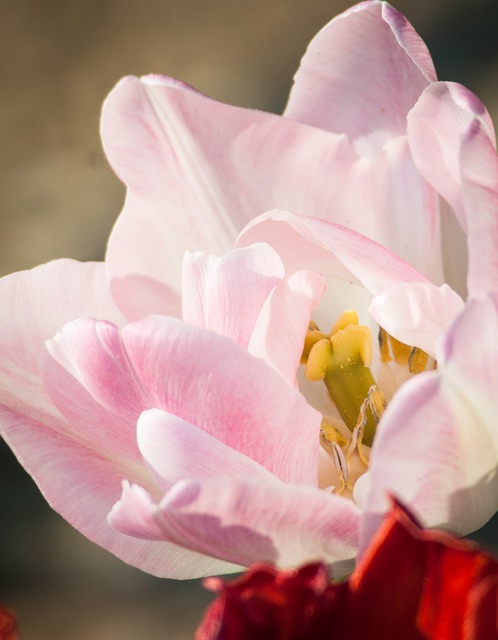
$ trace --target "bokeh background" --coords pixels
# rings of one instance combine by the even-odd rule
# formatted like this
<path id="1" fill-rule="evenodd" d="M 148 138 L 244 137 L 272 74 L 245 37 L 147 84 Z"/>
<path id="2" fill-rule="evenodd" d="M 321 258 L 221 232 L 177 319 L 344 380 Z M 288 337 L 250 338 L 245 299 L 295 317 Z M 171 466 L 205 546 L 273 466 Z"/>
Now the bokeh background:
<path id="1" fill-rule="evenodd" d="M 179 77 L 215 98 L 241 106 L 282 112 L 294 73 L 309 40 L 329 19 L 352 4 L 344 0 L 35 0 L 0 0 L 0 275 L 63 256 L 84 260 L 102 259 L 108 234 L 122 205 L 124 189 L 108 167 L 98 139 L 99 115 L 103 98 L 123 75 L 156 72 Z M 0 442 L 0 599 L 18 610 L 24 640 L 132 640 L 180 640 L 191 637 L 209 598 L 198 581 L 180 582 L 155 579 L 125 565 L 91 544 L 49 509 L 28 476 L 20 468 L 4 444 Z M 440 79 L 462 81 L 481 97 L 498 123 L 498 3 L 494 0 L 394 0 L 393 5 L 404 12 L 430 46 Z M 495 544 L 496 522 L 478 535 L 489 544 Z"/>

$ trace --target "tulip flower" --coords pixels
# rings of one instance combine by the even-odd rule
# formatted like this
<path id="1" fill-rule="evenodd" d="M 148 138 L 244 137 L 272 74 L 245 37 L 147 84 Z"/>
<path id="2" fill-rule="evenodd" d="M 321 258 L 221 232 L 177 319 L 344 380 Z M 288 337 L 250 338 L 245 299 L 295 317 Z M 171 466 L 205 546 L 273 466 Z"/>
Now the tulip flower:
<path id="1" fill-rule="evenodd" d="M 255 565 L 240 578 L 226 584 L 220 578 L 211 578 L 204 581 L 207 588 L 220 594 L 207 611 L 196 635 L 196 640 L 219 640 L 260 638 L 264 640 L 331 640 L 341 636 L 353 640 L 365 638 L 420 640 L 427 638 L 451 638 L 455 640 L 473 640 L 498 638 L 497 605 L 498 562 L 468 541 L 460 541 L 440 530 L 425 530 L 399 503 L 394 502 L 390 511 L 349 580 L 330 583 L 325 565 L 318 563 L 310 564 L 291 571 L 280 571 L 273 566 Z"/>
<path id="2" fill-rule="evenodd" d="M 0 280 L 3 304 L 0 319 L 0 425 L 2 434 L 41 488 L 49 503 L 82 533 L 127 562 L 156 575 L 183 578 L 233 571 L 261 560 L 289 567 L 318 558 L 330 564 L 365 550 L 388 508 L 387 494 L 394 489 L 430 525 L 448 525 L 462 535 L 479 527 L 493 514 L 498 503 L 495 368 L 498 360 L 496 271 L 498 170 L 488 115 L 475 97 L 461 87 L 436 82 L 428 52 L 409 24 L 386 3 L 364 2 L 325 26 L 305 54 L 284 118 L 222 105 L 169 78 L 126 79 L 110 94 L 103 113 L 103 140 L 112 165 L 128 186 L 126 205 L 111 236 L 105 266 L 60 261 Z M 464 238 L 468 247 L 467 268 L 447 269 L 441 242 L 439 194 L 454 208 L 446 214 L 447 238 Z"/>

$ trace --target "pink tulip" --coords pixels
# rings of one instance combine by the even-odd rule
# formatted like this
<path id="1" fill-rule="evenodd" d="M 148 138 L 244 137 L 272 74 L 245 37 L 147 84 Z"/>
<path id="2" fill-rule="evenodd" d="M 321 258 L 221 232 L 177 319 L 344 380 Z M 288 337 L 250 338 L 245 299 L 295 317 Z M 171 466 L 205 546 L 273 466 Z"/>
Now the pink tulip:
<path id="1" fill-rule="evenodd" d="M 437 82 L 427 50 L 407 21 L 387 4 L 365 1 L 331 22 L 316 36 L 303 60 L 284 118 L 220 104 L 173 80 L 156 76 L 122 81 L 106 101 L 102 137 L 111 162 L 129 188 L 125 208 L 111 236 L 106 265 L 110 291 L 103 266 L 60 261 L 3 279 L 0 324 L 0 426 L 3 434 L 52 506 L 87 537 L 132 564 L 156 575 L 183 578 L 228 572 L 261 560 L 286 567 L 318 558 L 330 563 L 352 557 L 367 545 L 388 507 L 386 494 L 393 490 L 429 524 L 448 524 L 462 534 L 483 525 L 498 505 L 495 369 L 498 360 L 496 272 L 498 170 L 489 118 L 479 101 L 462 87 Z M 382 366 L 375 347 L 371 367 L 376 378 L 387 371 L 393 396 L 378 425 L 371 453 L 359 443 L 349 460 L 343 445 L 327 449 L 320 445 L 323 416 L 341 422 L 323 384 L 295 378 L 311 317 L 327 332 L 343 311 L 353 306 L 367 327 L 382 326 L 391 336 L 430 355 L 438 365 L 407 380 L 406 367 Z M 439 194 L 446 198 L 457 216 L 447 213 L 450 240 L 459 234 L 468 244 L 468 303 L 463 303 L 462 266 L 449 270 L 441 244 Z"/>

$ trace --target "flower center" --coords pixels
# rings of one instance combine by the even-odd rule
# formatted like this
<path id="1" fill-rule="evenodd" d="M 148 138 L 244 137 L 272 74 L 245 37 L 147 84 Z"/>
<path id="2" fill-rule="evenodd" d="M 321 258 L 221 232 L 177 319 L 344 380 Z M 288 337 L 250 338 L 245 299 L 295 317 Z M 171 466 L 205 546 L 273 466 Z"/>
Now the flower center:
<path id="1" fill-rule="evenodd" d="M 305 375 L 310 380 L 323 380 L 332 399 L 342 419 L 351 432 L 360 429 L 362 441 L 371 447 L 376 428 L 386 404 L 382 392 L 376 382 L 370 368 L 372 361 L 372 336 L 368 327 L 359 325 L 357 312 L 353 311 L 344 311 L 328 335 L 323 333 L 314 325 L 308 330 L 303 351 L 302 361 L 305 365 Z"/>
<path id="2" fill-rule="evenodd" d="M 335 492 L 342 493 L 346 487 L 351 492 L 355 481 L 368 467 L 369 449 L 364 448 L 372 446 L 378 424 L 387 405 L 385 397 L 371 370 L 373 355 L 373 340 L 369 328 L 359 324 L 358 315 L 353 309 L 342 313 L 329 334 L 324 334 L 312 321 L 306 335 L 301 362 L 305 367 L 305 377 L 311 381 L 323 381 L 342 421 L 325 417 L 321 424 L 320 444 L 339 476 L 333 483 Z M 399 366 L 409 375 L 419 373 L 436 364 L 422 349 L 407 345 L 395 339 L 381 328 L 379 334 L 380 367 Z M 352 433 L 347 438 L 347 428 Z M 341 425 L 348 427 L 342 431 Z M 326 482 L 323 486 L 329 486 L 330 482 Z"/>

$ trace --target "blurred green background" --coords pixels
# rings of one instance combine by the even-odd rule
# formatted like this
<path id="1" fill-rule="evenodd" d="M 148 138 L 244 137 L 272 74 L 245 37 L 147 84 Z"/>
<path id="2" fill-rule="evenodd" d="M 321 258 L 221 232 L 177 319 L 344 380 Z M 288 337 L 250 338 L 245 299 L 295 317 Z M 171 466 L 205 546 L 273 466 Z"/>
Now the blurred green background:
<path id="1" fill-rule="evenodd" d="M 108 167 L 99 142 L 99 114 L 103 98 L 122 75 L 154 72 L 177 76 L 219 100 L 243 106 L 282 112 L 294 73 L 311 37 L 332 17 L 353 4 L 342 0 L 181 0 L 0 0 L 0 69 L 1 73 L 0 164 L 0 276 L 62 256 L 83 260 L 102 259 L 108 234 L 122 205 L 124 189 Z M 158 580 L 130 568 L 87 541 L 48 508 L 35 487 L 4 445 L 0 444 L 0 598 L 18 611 L 25 640 L 129 640 L 138 638 L 148 640 L 191 638 L 209 597 L 197 581 L 182 582 Z M 479 95 L 498 122 L 498 3 L 494 0 L 399 0 L 393 4 L 407 16 L 429 45 L 440 79 L 462 81 Z M 489 544 L 494 544 L 496 525 L 490 525 L 480 536 Z"/>

